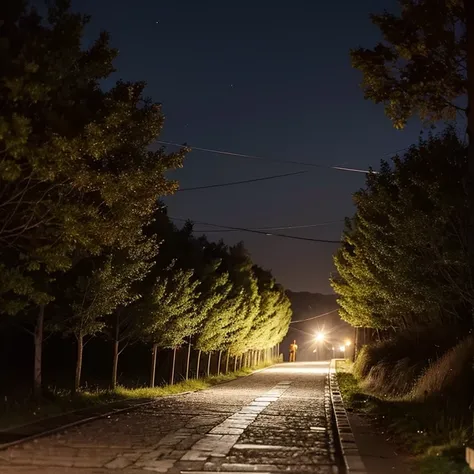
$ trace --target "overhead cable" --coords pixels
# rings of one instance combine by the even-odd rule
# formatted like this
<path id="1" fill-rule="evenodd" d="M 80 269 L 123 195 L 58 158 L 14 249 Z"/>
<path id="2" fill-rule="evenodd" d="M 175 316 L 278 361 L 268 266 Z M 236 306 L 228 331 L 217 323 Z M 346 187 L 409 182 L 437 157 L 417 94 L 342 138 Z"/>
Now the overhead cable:
<path id="1" fill-rule="evenodd" d="M 377 172 L 373 171 L 339 166 L 325 165 L 308 162 L 304 162 L 292 160 L 284 160 L 254 155 L 251 155 L 214 149 L 198 147 L 159 140 L 155 142 L 157 143 L 170 146 L 183 147 L 191 150 L 195 150 L 210 153 L 212 153 L 248 159 L 252 159 L 268 161 L 280 163 L 284 163 L 302 166 L 314 167 L 318 168 L 331 169 L 342 171 L 354 172 L 368 174 Z"/>
<path id="2" fill-rule="evenodd" d="M 339 309 L 335 309 L 333 310 L 328 312 L 312 317 L 301 320 L 293 321 L 290 322 L 290 324 L 294 324 L 308 321 L 320 318 L 333 313 L 337 311 L 339 311 Z"/>
<path id="3" fill-rule="evenodd" d="M 291 225 L 275 227 L 269 227 L 247 228 L 250 230 L 262 230 L 260 231 L 269 230 L 282 230 L 303 229 L 310 228 L 328 225 L 343 223 L 345 220 L 339 220 L 335 221 L 332 221 L 320 223 L 300 225 Z M 199 230 L 195 230 L 195 232 L 209 233 L 236 232 L 238 231 L 233 230 L 228 230 L 224 229 L 212 230 L 201 229 Z"/>
<path id="4" fill-rule="evenodd" d="M 337 244 L 343 243 L 339 240 L 334 240 L 318 239 L 302 237 L 263 231 L 245 228 L 238 227 L 234 227 L 209 223 L 201 221 L 196 221 L 189 219 L 174 217 L 168 217 L 173 220 L 178 221 L 185 222 L 190 221 L 197 224 L 215 227 L 221 228 L 225 229 L 236 230 L 244 232 L 254 233 L 267 236 L 272 236 L 296 240 L 305 241 L 324 243 Z"/>
<path id="5" fill-rule="evenodd" d="M 258 178 L 249 179 L 240 181 L 229 182 L 216 184 L 206 185 L 193 187 L 183 188 L 178 189 L 177 192 L 181 192 L 214 188 L 231 186 L 262 181 L 292 176 L 308 173 L 307 169 L 301 171 L 295 172 L 276 175 Z"/>

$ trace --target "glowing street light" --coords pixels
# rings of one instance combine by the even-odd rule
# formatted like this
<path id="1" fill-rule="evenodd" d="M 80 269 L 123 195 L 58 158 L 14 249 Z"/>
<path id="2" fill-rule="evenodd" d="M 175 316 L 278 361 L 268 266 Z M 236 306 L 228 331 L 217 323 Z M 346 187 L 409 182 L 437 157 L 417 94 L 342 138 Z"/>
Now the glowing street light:
<path id="1" fill-rule="evenodd" d="M 345 346 L 349 347 L 351 345 L 351 341 L 348 339 L 346 339 L 345 342 Z"/>
<path id="2" fill-rule="evenodd" d="M 325 334 L 321 331 L 316 334 L 315 339 L 318 342 L 323 342 L 325 339 Z"/>
<path id="3" fill-rule="evenodd" d="M 339 348 L 339 349 L 341 352 L 345 352 L 346 347 L 345 345 L 341 345 Z"/>

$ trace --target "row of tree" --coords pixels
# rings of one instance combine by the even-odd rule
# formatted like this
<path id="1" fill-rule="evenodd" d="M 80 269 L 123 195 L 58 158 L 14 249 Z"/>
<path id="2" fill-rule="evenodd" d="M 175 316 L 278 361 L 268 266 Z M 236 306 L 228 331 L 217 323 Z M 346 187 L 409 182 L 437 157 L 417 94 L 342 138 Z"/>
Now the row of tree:
<path id="1" fill-rule="evenodd" d="M 467 233 L 468 219 L 468 203 L 466 189 L 467 161 L 467 148 L 458 138 L 454 130 L 448 129 L 441 134 L 430 138 L 413 147 L 402 157 L 395 157 L 392 163 L 383 162 L 379 172 L 370 174 L 367 179 L 366 188 L 356 193 L 354 197 L 357 211 L 354 217 L 347 220 L 342 245 L 334 259 L 339 275 L 332 280 L 333 287 L 338 294 L 342 317 L 353 325 L 359 327 L 403 330 L 421 326 L 460 323 L 470 323 L 472 315 L 469 309 L 474 303 L 474 290 L 469 269 Z"/>
<path id="2" fill-rule="evenodd" d="M 382 39 L 371 49 L 359 48 L 351 52 L 353 66 L 362 72 L 362 88 L 367 99 L 384 104 L 386 113 L 396 128 L 403 128 L 411 117 L 418 116 L 425 124 L 440 125 L 440 120 L 451 121 L 440 134 L 421 140 L 402 156 L 395 156 L 391 162 L 382 162 L 380 172 L 368 174 L 366 188 L 355 194 L 356 215 L 347 221 L 342 246 L 334 259 L 339 274 L 331 281 L 342 306 L 342 316 L 353 325 L 360 327 L 401 330 L 416 327 L 459 322 L 464 329 L 472 327 L 474 292 L 472 275 L 474 248 L 474 145 L 473 141 L 474 59 L 474 9 L 471 0 L 399 0 L 399 11 L 395 14 L 388 12 L 370 15 L 372 22 L 379 28 Z M 460 118 L 461 126 L 467 123 L 468 145 L 452 125 Z"/>
<path id="3" fill-rule="evenodd" d="M 174 348 L 190 341 L 200 351 L 227 350 L 232 354 L 241 354 L 249 349 L 270 347 L 280 341 L 286 332 L 291 315 L 288 299 L 269 273 L 254 265 L 242 245 L 230 248 L 193 237 L 191 224 L 179 230 L 169 220 L 158 198 L 174 192 L 178 184 L 165 178 L 166 171 L 182 166 L 186 150 L 168 154 L 152 146 L 162 128 L 163 120 L 160 105 L 144 96 L 145 83 L 118 82 L 107 91 L 101 85 L 114 71 L 112 62 L 117 53 L 110 45 L 105 32 L 87 49 L 82 48 L 82 36 L 88 17 L 70 11 L 69 1 L 57 0 L 44 19 L 26 2 L 7 2 L 0 7 L 2 22 L 0 32 L 2 73 L 0 85 L 0 313 L 17 321 L 27 321 L 34 317 L 35 361 L 35 389 L 40 393 L 42 344 L 45 330 L 73 336 L 77 342 L 76 390 L 80 385 L 84 341 L 97 334 L 106 333 L 114 340 L 113 386 L 117 383 L 118 357 L 128 342 L 140 339 L 152 344 L 155 358 L 158 348 Z"/>

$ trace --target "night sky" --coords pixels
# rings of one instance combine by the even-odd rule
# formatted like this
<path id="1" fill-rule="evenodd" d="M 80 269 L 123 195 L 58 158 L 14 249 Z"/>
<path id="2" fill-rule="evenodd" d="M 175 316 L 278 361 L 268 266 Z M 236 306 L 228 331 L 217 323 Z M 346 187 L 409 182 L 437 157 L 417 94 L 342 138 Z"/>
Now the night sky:
<path id="1" fill-rule="evenodd" d="M 360 74 L 350 67 L 349 48 L 360 46 L 372 47 L 378 39 L 378 32 L 368 19 L 368 13 L 397 8 L 394 0 L 341 0 L 337 2 L 303 1 L 243 1 L 73 0 L 74 8 L 93 16 L 85 41 L 93 39 L 101 29 L 107 30 L 120 53 L 115 65 L 119 72 L 112 79 L 146 80 L 148 96 L 162 103 L 166 121 L 161 140 L 271 158 L 359 168 L 378 168 L 380 160 L 417 141 L 420 128 L 415 122 L 405 131 L 396 131 L 384 115 L 383 108 L 365 100 L 359 86 Z M 188 155 L 183 169 L 171 174 L 183 188 L 256 178 L 308 169 L 306 174 L 237 186 L 182 192 L 165 200 L 171 216 L 237 227 L 253 228 L 319 224 L 337 221 L 332 224 L 278 232 L 305 237 L 336 240 L 340 238 L 344 217 L 353 214 L 352 193 L 364 185 L 364 174 L 238 158 L 195 151 Z M 328 279 L 333 270 L 332 255 L 338 246 L 237 232 L 211 232 L 207 237 L 233 243 L 244 240 L 255 262 L 272 271 L 279 282 L 294 291 L 331 292 Z M 197 223 L 195 229 L 210 229 Z"/>

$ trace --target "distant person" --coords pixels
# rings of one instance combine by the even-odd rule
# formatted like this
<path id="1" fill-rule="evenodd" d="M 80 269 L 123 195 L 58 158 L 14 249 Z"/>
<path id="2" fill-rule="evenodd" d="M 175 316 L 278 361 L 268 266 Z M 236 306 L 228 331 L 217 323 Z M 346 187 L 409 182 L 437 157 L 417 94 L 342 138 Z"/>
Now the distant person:
<path id="1" fill-rule="evenodd" d="M 294 340 L 293 343 L 290 344 L 289 349 L 289 362 L 295 362 L 296 358 L 296 354 L 298 347 L 296 343 L 296 340 Z"/>

